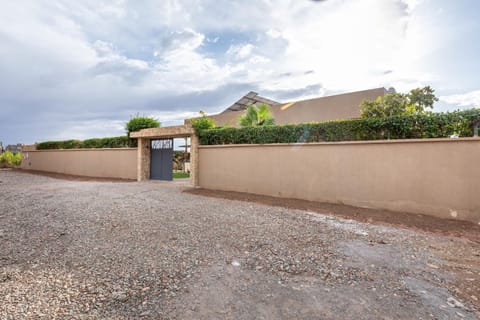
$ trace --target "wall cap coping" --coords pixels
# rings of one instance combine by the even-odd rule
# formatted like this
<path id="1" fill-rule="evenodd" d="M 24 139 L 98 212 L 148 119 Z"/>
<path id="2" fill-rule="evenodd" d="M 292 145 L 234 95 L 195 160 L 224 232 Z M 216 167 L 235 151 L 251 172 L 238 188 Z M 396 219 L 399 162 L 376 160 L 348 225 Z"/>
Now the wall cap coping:
<path id="1" fill-rule="evenodd" d="M 85 148 L 65 149 L 54 149 L 34 150 L 28 150 L 21 153 L 34 152 L 45 152 L 74 151 L 135 151 L 137 150 L 136 146 L 135 148 Z"/>
<path id="2" fill-rule="evenodd" d="M 153 128 L 143 129 L 139 131 L 130 133 L 130 138 L 170 138 L 190 136 L 194 134 L 194 128 L 190 125 L 178 125 L 176 126 L 170 126 L 157 128 Z"/>
<path id="3" fill-rule="evenodd" d="M 200 145 L 199 148 L 201 149 L 218 148 L 226 148 L 249 147 L 280 147 L 305 146 L 328 145 L 354 145 L 377 144 L 397 144 L 420 143 L 444 143 L 467 142 L 480 142 L 480 137 L 468 137 L 466 138 L 435 138 L 413 139 L 403 139 L 381 140 L 352 141 L 324 142 L 298 143 L 282 143 L 260 144 L 234 144 L 212 145 Z"/>

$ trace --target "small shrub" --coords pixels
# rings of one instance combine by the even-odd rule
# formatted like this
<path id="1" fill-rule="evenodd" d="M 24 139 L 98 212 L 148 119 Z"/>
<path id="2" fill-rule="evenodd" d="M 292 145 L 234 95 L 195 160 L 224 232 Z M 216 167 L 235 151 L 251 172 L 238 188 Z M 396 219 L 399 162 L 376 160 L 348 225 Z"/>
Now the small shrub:
<path id="1" fill-rule="evenodd" d="M 15 154 L 8 150 L 1 154 L 0 155 L 0 163 L 9 167 L 15 166 L 19 166 L 21 164 L 22 160 L 22 155 L 20 152 Z"/>
<path id="2" fill-rule="evenodd" d="M 22 154 L 19 152 L 14 155 L 13 164 L 16 166 L 20 166 L 22 162 Z"/>
<path id="3" fill-rule="evenodd" d="M 197 134 L 202 130 L 206 130 L 211 129 L 216 127 L 215 121 L 212 119 L 207 117 L 205 113 L 206 112 L 200 111 L 201 117 L 191 119 L 191 122 L 192 126 Z"/>

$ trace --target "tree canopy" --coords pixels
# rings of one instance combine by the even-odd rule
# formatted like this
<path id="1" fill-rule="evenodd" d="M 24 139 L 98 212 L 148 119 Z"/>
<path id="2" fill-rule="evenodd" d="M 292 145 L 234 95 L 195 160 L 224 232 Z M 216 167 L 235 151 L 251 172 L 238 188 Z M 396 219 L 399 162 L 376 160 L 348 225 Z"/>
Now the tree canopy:
<path id="1" fill-rule="evenodd" d="M 161 123 L 156 119 L 150 117 L 140 116 L 137 115 L 136 117 L 132 117 L 126 124 L 125 129 L 128 135 L 129 136 L 131 132 L 134 132 L 139 131 L 143 129 L 150 128 L 156 128 L 160 127 Z"/>
<path id="2" fill-rule="evenodd" d="M 426 87 L 413 89 L 408 94 L 396 93 L 389 93 L 382 97 L 379 97 L 375 100 L 365 100 L 360 104 L 361 114 L 362 118 L 379 118 L 402 115 L 408 115 L 423 114 L 427 112 L 427 109 L 433 109 L 434 103 L 439 99 L 435 96 L 434 91 L 430 86 L 424 86 Z"/>

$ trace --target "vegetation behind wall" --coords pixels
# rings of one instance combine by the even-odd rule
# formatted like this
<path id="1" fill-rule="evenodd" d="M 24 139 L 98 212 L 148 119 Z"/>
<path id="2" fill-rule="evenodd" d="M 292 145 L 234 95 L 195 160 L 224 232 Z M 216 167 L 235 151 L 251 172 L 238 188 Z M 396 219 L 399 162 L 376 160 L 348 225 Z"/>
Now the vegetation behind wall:
<path id="1" fill-rule="evenodd" d="M 153 118 L 144 116 L 139 116 L 138 113 L 136 117 L 132 117 L 125 125 L 125 129 L 127 133 L 128 136 L 130 136 L 130 133 L 142 130 L 142 129 L 153 128 L 158 128 L 162 125 L 161 124 L 158 120 Z"/>
<path id="2" fill-rule="evenodd" d="M 144 116 L 139 116 L 137 113 L 137 116 L 131 118 L 125 125 L 125 129 L 127 133 L 127 136 L 110 137 L 100 138 L 95 138 L 84 140 L 45 141 L 37 144 L 36 149 L 39 150 L 63 149 L 94 148 L 116 148 L 137 147 L 137 139 L 130 139 L 129 136 L 131 132 L 133 132 L 148 128 L 158 128 L 162 124 L 156 119 Z"/>
<path id="3" fill-rule="evenodd" d="M 438 138 L 454 135 L 461 137 L 473 136 L 473 122 L 480 120 L 480 109 L 469 109 L 469 110 L 441 113 L 429 113 L 413 115 L 404 115 L 381 118 L 368 118 L 333 121 L 318 123 L 308 123 L 289 125 L 235 128 L 221 128 L 202 130 L 198 132 L 201 145 L 243 144 L 293 143 L 302 142 L 343 141 L 393 139 Z"/>
<path id="4" fill-rule="evenodd" d="M 37 144 L 37 150 L 60 149 L 92 148 L 114 148 L 137 147 L 137 139 L 130 139 L 126 136 L 120 136 L 118 137 L 95 138 L 84 140 L 48 141 Z"/>

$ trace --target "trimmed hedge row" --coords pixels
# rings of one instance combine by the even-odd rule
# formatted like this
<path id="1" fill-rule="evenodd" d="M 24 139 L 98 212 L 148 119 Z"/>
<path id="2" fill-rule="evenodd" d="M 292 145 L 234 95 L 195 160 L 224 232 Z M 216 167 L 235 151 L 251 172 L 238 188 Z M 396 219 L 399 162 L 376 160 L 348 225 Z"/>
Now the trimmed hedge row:
<path id="1" fill-rule="evenodd" d="M 118 137 L 94 138 L 81 141 L 81 140 L 50 141 L 48 141 L 37 144 L 37 150 L 60 149 L 66 149 L 89 148 L 114 148 L 137 147 L 137 139 L 130 139 L 126 136 L 120 136 Z"/>
<path id="2" fill-rule="evenodd" d="M 317 123 L 307 123 L 291 125 L 268 126 L 235 128 L 225 127 L 206 130 L 202 130 L 198 133 L 201 145 L 242 144 L 294 143 L 301 142 L 344 141 L 369 140 L 396 139 L 431 138 L 448 137 L 455 134 L 461 137 L 473 136 L 472 124 L 480 119 L 480 109 L 469 109 L 469 110 L 444 113 L 429 113 L 420 115 L 397 116 L 385 118 L 352 119 Z"/>

